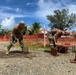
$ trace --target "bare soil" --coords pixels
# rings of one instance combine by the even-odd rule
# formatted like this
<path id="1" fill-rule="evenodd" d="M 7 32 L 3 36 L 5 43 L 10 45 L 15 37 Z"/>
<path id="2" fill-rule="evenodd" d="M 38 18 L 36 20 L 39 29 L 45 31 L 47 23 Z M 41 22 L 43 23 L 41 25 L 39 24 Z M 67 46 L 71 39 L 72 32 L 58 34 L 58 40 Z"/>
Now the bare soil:
<path id="1" fill-rule="evenodd" d="M 76 63 L 71 63 L 70 60 L 71 58 L 75 58 L 75 53 L 70 52 L 70 51 L 66 54 L 64 54 L 58 53 L 58 56 L 52 56 L 50 53 L 50 49 L 45 49 L 45 48 L 33 51 L 29 50 L 29 53 L 25 53 L 25 50 L 23 53 L 20 48 L 21 47 L 16 47 L 16 46 L 12 48 L 10 54 L 8 55 L 5 54 L 6 49 L 7 51 L 7 45 L 10 43 L 6 42 L 0 42 L 0 75 L 76 75 Z"/>

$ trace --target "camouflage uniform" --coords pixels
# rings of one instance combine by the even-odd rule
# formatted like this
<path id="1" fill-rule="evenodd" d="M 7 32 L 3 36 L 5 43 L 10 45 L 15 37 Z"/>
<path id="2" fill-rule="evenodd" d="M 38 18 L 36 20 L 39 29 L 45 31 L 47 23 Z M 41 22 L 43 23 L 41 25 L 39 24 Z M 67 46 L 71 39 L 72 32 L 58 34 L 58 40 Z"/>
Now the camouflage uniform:
<path id="1" fill-rule="evenodd" d="M 53 39 L 52 31 L 48 31 L 47 34 L 47 36 L 49 40 L 51 48 L 54 48 L 55 46 L 54 37 Z"/>
<path id="2" fill-rule="evenodd" d="M 20 46 L 23 52 L 24 47 L 26 50 L 26 46 L 25 48 L 23 41 L 23 36 L 22 31 L 24 31 L 24 34 L 26 32 L 27 28 L 22 20 L 18 25 L 15 25 L 12 31 L 12 34 L 10 36 L 10 43 L 7 47 L 8 51 L 7 49 L 6 54 L 9 54 L 9 50 L 11 49 L 11 46 L 12 48 L 17 41 L 18 38 L 20 45 Z"/>
<path id="3" fill-rule="evenodd" d="M 55 29 L 47 32 L 47 36 L 49 40 L 51 47 L 51 48 L 55 48 L 56 47 L 54 37 L 55 33 L 56 35 L 56 39 L 60 36 L 62 31 L 58 29 Z"/>

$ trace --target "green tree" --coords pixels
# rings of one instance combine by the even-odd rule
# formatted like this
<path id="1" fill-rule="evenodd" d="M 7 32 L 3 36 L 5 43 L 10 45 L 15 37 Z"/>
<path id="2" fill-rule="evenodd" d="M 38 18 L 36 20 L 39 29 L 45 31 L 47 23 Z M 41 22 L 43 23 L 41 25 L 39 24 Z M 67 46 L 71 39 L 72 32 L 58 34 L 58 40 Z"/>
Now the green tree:
<path id="1" fill-rule="evenodd" d="M 11 30 L 3 29 L 1 28 L 2 26 L 0 23 L 0 35 L 9 34 L 10 34 Z"/>
<path id="2" fill-rule="evenodd" d="M 31 32 L 28 28 L 25 34 L 26 35 L 30 35 L 31 33 Z"/>
<path id="3" fill-rule="evenodd" d="M 56 10 L 54 11 L 54 15 L 47 15 L 47 19 L 50 21 L 49 25 L 51 29 L 57 28 L 62 30 L 69 29 L 70 29 L 75 26 L 76 22 L 76 15 L 72 13 L 70 16 L 69 11 L 68 9 L 63 9 L 60 11 L 61 10 Z"/>
<path id="4" fill-rule="evenodd" d="M 35 22 L 32 24 L 33 25 L 29 27 L 27 33 L 29 33 L 29 35 L 34 34 L 38 32 L 39 32 L 39 31 L 41 27 L 40 23 Z"/>

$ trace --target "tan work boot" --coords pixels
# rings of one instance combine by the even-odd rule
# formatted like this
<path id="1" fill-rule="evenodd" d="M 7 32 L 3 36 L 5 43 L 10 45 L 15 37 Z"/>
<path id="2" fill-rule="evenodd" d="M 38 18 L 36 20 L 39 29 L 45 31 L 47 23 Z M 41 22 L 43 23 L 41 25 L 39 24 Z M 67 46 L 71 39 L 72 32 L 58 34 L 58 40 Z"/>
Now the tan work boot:
<path id="1" fill-rule="evenodd" d="M 6 53 L 8 56 L 9 52 L 9 48 L 8 47 Z"/>
<path id="2" fill-rule="evenodd" d="M 7 56 L 9 53 L 8 49 L 6 52 Z"/>
<path id="3" fill-rule="evenodd" d="M 29 47 L 24 47 L 26 48 L 22 48 L 22 51 L 26 52 L 24 53 L 29 53 L 28 48 Z"/>

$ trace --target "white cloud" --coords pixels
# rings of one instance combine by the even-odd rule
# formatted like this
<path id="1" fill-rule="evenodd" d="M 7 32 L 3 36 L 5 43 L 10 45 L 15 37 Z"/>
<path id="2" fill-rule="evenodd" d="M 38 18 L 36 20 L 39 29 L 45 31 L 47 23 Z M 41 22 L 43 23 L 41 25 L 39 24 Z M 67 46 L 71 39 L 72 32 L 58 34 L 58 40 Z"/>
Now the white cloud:
<path id="1" fill-rule="evenodd" d="M 6 6 L 0 6 L 0 13 L 1 13 L 8 10 L 11 11 L 13 10 L 14 12 L 14 9 Z"/>
<path id="2" fill-rule="evenodd" d="M 66 8 L 64 9 L 68 8 L 70 13 L 75 12 L 76 12 L 75 8 L 76 10 L 76 5 L 71 4 L 71 0 L 56 0 L 56 4 L 55 2 L 52 1 L 54 0 L 45 0 L 47 1 L 43 0 L 39 0 L 37 4 L 38 5 L 38 9 L 35 13 L 35 17 L 38 18 L 40 18 L 40 23 L 42 21 L 43 24 L 44 22 L 47 26 L 49 23 L 49 22 L 46 17 L 48 15 L 53 15 L 54 14 L 54 10 L 58 10 L 59 9 L 60 10 L 64 8 Z"/>
<path id="3" fill-rule="evenodd" d="M 72 4 L 71 5 L 71 0 L 57 0 L 57 2 L 55 3 L 51 0 L 46 0 L 48 1 L 43 0 L 39 0 L 37 4 L 38 5 L 38 9 L 35 13 L 35 16 L 38 18 L 45 19 L 43 20 L 47 22 L 46 18 L 47 20 L 46 16 L 49 15 L 53 15 L 54 14 L 54 10 L 60 9 L 58 10 L 60 10 L 64 8 L 67 9 L 69 9 L 69 12 L 72 13 L 76 13 L 76 5 Z M 63 5 L 62 6 L 62 4 L 63 4 Z"/>
<path id="4" fill-rule="evenodd" d="M 43 0 L 39 0 L 37 6 L 38 4 L 38 10 L 35 15 L 38 17 L 45 18 L 47 17 L 45 16 L 50 14 L 53 15 L 54 14 L 54 10 L 60 9 L 58 10 L 60 10 L 64 8 L 68 8 L 71 14 L 72 13 L 76 13 L 76 5 L 72 4 L 71 1 L 73 0 L 55 0 L 58 2 L 54 3 L 53 0 L 46 0 L 48 1 Z"/>
<path id="5" fill-rule="evenodd" d="M 21 9 L 20 8 L 16 8 L 16 12 L 19 13 L 21 12 Z"/>
<path id="6" fill-rule="evenodd" d="M 47 15 L 52 14 L 53 14 L 54 10 L 59 9 L 60 9 L 60 5 L 61 7 L 60 2 L 56 4 L 51 1 L 44 2 L 46 1 L 44 0 L 39 0 L 38 4 L 38 8 L 39 8 L 37 12 L 36 13 L 37 17 L 46 18 Z"/>
<path id="7" fill-rule="evenodd" d="M 10 29 L 15 25 L 15 21 L 13 16 L 12 16 L 8 19 L 9 18 L 4 18 L 6 19 L 2 20 L 1 25 L 2 25 L 2 29 Z"/>
<path id="8" fill-rule="evenodd" d="M 72 13 L 76 13 L 76 5 L 69 5 L 71 6 L 68 5 L 67 7 L 69 10 L 70 15 Z"/>
<path id="9" fill-rule="evenodd" d="M 25 13 L 23 12 L 22 11 L 20 8 L 14 8 L 16 9 L 12 8 L 3 6 L 0 6 L 0 20 L 4 19 L 5 18 L 10 18 L 10 16 L 14 16 L 14 18 L 26 17 L 30 17 L 32 15 L 26 14 L 25 15 L 26 11 Z M 8 12 L 9 11 L 11 12 Z"/>
<path id="10" fill-rule="evenodd" d="M 29 16 L 27 15 L 18 14 L 10 13 L 0 13 L 0 19 L 4 19 L 6 16 L 6 18 L 10 18 L 10 16 L 14 16 L 14 18 L 25 17 Z"/>
<path id="11" fill-rule="evenodd" d="M 31 5 L 31 3 L 26 3 L 27 6 Z"/>
<path id="12" fill-rule="evenodd" d="M 25 11 L 25 12 L 22 12 L 22 10 L 20 8 L 15 8 L 15 9 L 14 8 L 10 8 L 10 7 L 4 7 L 4 6 L 0 6 L 0 19 L 2 20 L 3 19 L 5 20 L 4 18 L 6 17 L 6 20 L 8 20 L 8 17 L 10 19 L 10 16 L 13 16 L 14 18 L 18 18 L 19 17 L 20 18 L 20 17 L 33 17 L 33 18 L 38 18 L 40 20 L 40 23 L 41 21 L 44 21 L 42 22 L 42 25 L 43 23 L 47 24 L 47 23 L 50 23 L 48 22 L 46 17 L 47 15 L 50 15 L 50 14 L 53 15 L 54 14 L 54 10 L 57 10 L 58 9 L 61 10 L 62 8 L 68 8 L 70 13 L 76 13 L 76 5 L 73 4 L 71 4 L 71 0 L 56 0 L 56 3 L 55 2 L 53 2 L 53 0 L 38 0 L 38 2 L 37 3 L 31 2 L 31 3 L 28 3 L 26 4 L 27 6 L 32 6 L 33 5 L 39 6 L 37 7 L 37 11 L 34 12 L 32 12 L 31 13 L 30 12 L 29 13 Z M 6 12 L 7 10 L 10 11 L 10 13 Z M 12 0 L 5 0 L 8 1 L 8 2 Z M 64 5 L 62 6 L 62 5 Z M 13 11 L 11 12 L 11 11 Z M 37 4 L 37 5 L 36 5 Z M 6 11 L 5 10 L 6 10 Z M 5 12 L 4 11 L 5 11 Z M 13 13 L 14 12 L 14 13 Z"/>
<path id="13" fill-rule="evenodd" d="M 54 10 L 59 9 L 61 9 L 61 5 L 60 2 L 56 3 L 57 4 L 54 3 L 50 0 L 47 1 L 43 0 L 39 0 L 37 4 L 38 5 L 38 9 L 35 13 L 35 16 L 36 18 L 40 18 L 40 21 L 43 25 L 43 23 L 47 25 L 49 24 L 49 22 L 46 17 L 46 16 L 51 14 L 52 16 L 54 12 Z"/>
<path id="14" fill-rule="evenodd" d="M 67 6 L 69 3 L 70 5 L 72 0 L 58 0 L 58 2 L 59 2 L 66 6 Z"/>
<path id="15" fill-rule="evenodd" d="M 65 6 L 63 8 L 69 9 L 69 14 L 74 13 L 76 13 L 76 5 L 72 3 L 74 2 L 71 0 L 58 0 L 58 1 Z"/>
<path id="16" fill-rule="evenodd" d="M 28 6 L 34 6 L 36 3 L 33 2 L 29 3 L 31 2 L 25 4 Z"/>
<path id="17" fill-rule="evenodd" d="M 22 10 L 19 8 L 13 8 L 5 6 L 0 6 L 0 13 L 9 11 L 12 12 L 12 11 L 15 12 L 20 13 Z"/>

